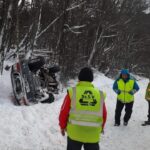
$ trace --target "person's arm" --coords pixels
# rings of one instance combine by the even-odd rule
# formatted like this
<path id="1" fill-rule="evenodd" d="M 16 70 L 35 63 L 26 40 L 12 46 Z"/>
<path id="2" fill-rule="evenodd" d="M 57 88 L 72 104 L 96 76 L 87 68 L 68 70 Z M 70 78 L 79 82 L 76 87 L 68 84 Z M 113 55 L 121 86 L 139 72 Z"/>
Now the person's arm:
<path id="1" fill-rule="evenodd" d="M 116 80 L 113 85 L 113 90 L 114 90 L 116 94 L 120 94 L 121 92 L 118 88 L 118 86 L 117 81 L 119 80 Z"/>
<path id="2" fill-rule="evenodd" d="M 61 131 L 61 133 L 64 137 L 65 133 L 65 130 L 67 125 L 69 114 L 71 104 L 71 100 L 70 99 L 69 94 L 67 94 L 61 107 L 60 113 L 59 116 L 59 124 Z"/>
<path id="3" fill-rule="evenodd" d="M 132 96 L 133 95 L 138 91 L 139 91 L 139 87 L 136 81 L 134 83 L 133 90 L 129 92 Z"/>
<path id="4" fill-rule="evenodd" d="M 102 131 L 104 131 L 105 124 L 107 119 L 107 111 L 106 106 L 104 101 L 103 106 L 103 120 L 102 127 Z"/>

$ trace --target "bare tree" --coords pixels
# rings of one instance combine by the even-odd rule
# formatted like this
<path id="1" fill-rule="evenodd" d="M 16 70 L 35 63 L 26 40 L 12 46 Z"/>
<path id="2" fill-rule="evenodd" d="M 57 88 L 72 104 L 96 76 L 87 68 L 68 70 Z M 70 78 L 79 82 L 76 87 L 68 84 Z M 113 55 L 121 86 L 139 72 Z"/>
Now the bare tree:
<path id="1" fill-rule="evenodd" d="M 1 57 L 0 64 L 0 69 L 2 73 L 3 67 L 3 62 L 5 58 L 6 54 L 9 50 L 12 42 L 12 38 L 14 35 L 15 28 L 16 22 L 16 14 L 18 7 L 18 1 L 20 0 L 5 0 L 7 1 L 3 1 L 3 11 L 2 9 L 3 14 L 2 23 L 0 33 L 0 59 Z"/>

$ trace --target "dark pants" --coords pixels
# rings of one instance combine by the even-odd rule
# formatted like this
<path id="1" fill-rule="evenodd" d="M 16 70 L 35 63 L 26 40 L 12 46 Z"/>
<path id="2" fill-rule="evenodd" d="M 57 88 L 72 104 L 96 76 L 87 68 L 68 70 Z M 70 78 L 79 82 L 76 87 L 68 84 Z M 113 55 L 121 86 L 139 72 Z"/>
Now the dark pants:
<path id="1" fill-rule="evenodd" d="M 150 101 L 148 101 L 148 119 L 150 122 Z"/>
<path id="2" fill-rule="evenodd" d="M 120 125 L 120 119 L 122 110 L 124 107 L 125 105 L 125 109 L 124 122 L 128 122 L 130 118 L 132 113 L 133 103 L 134 102 L 126 103 L 122 103 L 121 101 L 117 100 L 116 108 L 115 113 L 115 123 L 116 123 Z"/>
<path id="3" fill-rule="evenodd" d="M 99 149 L 99 144 L 97 143 L 84 143 L 76 141 L 73 140 L 68 137 L 67 140 L 67 150 L 81 150 L 82 146 L 84 146 L 84 150 L 99 150 L 100 148 Z"/>

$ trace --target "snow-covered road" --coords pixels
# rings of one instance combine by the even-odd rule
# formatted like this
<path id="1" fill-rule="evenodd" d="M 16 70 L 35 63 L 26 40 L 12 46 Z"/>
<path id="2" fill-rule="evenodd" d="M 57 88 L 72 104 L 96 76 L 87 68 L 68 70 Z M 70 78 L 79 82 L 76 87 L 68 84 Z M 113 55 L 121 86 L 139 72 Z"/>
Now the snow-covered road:
<path id="1" fill-rule="evenodd" d="M 38 104 L 31 106 L 14 106 L 11 101 L 12 97 L 12 92 L 9 73 L 4 71 L 4 74 L 0 78 L 0 150 L 66 150 L 66 136 L 63 138 L 59 132 L 58 119 L 59 111 L 65 95 L 66 89 L 64 88 L 63 92 L 58 95 L 55 102 L 51 104 Z M 141 125 L 142 121 L 146 120 L 147 110 L 147 104 L 144 99 L 145 89 L 149 80 L 143 78 L 138 82 L 140 86 L 140 91 L 136 94 L 132 117 L 127 127 L 122 125 L 119 127 L 114 127 L 114 115 L 116 100 L 116 96 L 112 90 L 113 80 L 106 77 L 100 73 L 95 73 L 95 79 L 93 83 L 102 90 L 107 93 L 107 97 L 106 102 L 108 113 L 108 117 L 104 135 L 102 135 L 100 145 L 102 150 L 149 150 L 150 148 L 150 126 L 142 127 Z M 67 85 L 73 85 L 77 82 L 71 79 Z M 124 110 L 122 115 L 123 117 Z"/>

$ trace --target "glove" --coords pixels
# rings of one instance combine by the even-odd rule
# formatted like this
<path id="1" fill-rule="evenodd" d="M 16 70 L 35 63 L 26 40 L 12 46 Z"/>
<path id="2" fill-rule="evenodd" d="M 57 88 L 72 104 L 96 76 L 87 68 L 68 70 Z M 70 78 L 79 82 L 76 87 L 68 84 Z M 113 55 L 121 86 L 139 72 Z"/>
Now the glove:
<path id="1" fill-rule="evenodd" d="M 65 136 L 65 129 L 61 129 L 61 132 L 62 136 Z"/>
<path id="2" fill-rule="evenodd" d="M 134 92 L 132 91 L 127 92 L 131 95 L 134 95 Z"/>
<path id="3" fill-rule="evenodd" d="M 122 92 L 119 90 L 116 91 L 118 95 Z"/>
<path id="4" fill-rule="evenodd" d="M 104 129 L 102 128 L 101 134 L 105 135 L 104 134 Z"/>

